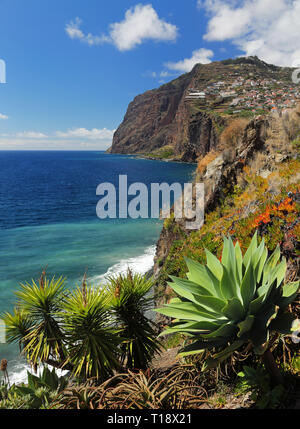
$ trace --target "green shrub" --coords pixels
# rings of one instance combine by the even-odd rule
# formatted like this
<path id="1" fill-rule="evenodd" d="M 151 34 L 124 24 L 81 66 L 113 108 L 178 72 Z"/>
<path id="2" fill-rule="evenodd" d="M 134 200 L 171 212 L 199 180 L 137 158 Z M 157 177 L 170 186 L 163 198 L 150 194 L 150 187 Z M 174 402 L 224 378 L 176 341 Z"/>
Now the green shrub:
<path id="1" fill-rule="evenodd" d="M 28 380 L 27 385 L 23 383 L 19 386 L 14 385 L 9 388 L 6 384 L 0 388 L 0 409 L 33 409 L 48 408 L 55 397 L 66 388 L 68 381 L 67 377 L 58 377 L 54 369 L 51 372 L 46 366 L 39 377 L 27 372 L 27 376 Z"/>
<path id="2" fill-rule="evenodd" d="M 129 368 L 146 368 L 155 351 L 159 351 L 159 343 L 152 322 L 143 314 L 154 303 L 148 296 L 153 282 L 144 276 L 135 275 L 121 276 L 116 281 L 110 278 L 110 291 L 98 287 L 94 288 L 86 283 L 85 276 L 81 286 L 71 292 L 66 290 L 63 278 L 48 280 L 44 272 L 39 282 L 25 283 L 16 294 L 19 299 L 16 307 L 12 313 L 4 313 L 3 318 L 6 325 L 7 340 L 9 343 L 18 342 L 21 350 L 31 365 L 37 366 L 45 363 L 57 368 L 61 368 L 71 371 L 75 376 L 87 378 L 95 377 L 102 381 L 109 377 L 126 362 Z M 118 284 L 121 288 L 119 299 L 115 293 Z"/>
<path id="3" fill-rule="evenodd" d="M 153 285 L 152 280 L 138 274 L 133 274 L 129 269 L 127 274 L 109 278 L 107 288 L 109 300 L 109 306 L 116 325 L 120 328 L 120 334 L 125 340 L 120 347 L 121 351 L 121 361 L 128 368 L 146 369 L 152 358 L 155 352 L 159 352 L 161 347 L 160 343 L 157 339 L 157 333 L 153 323 L 147 316 L 147 312 L 153 309 L 153 298 L 151 291 Z"/>
<path id="4" fill-rule="evenodd" d="M 285 390 L 282 385 L 278 385 L 274 387 L 272 387 L 270 375 L 264 368 L 260 367 L 255 369 L 247 366 L 244 366 L 242 371 L 237 374 L 240 379 L 236 387 L 236 392 L 239 394 L 244 394 L 248 392 L 252 392 L 250 398 L 256 403 L 256 407 L 260 409 L 272 409 L 277 408 L 280 403 L 285 392 Z"/>
<path id="5" fill-rule="evenodd" d="M 291 334 L 294 317 L 291 313 L 284 312 L 297 295 L 299 287 L 299 281 L 283 285 L 287 266 L 284 257 L 279 263 L 280 255 L 279 245 L 269 258 L 263 239 L 258 247 L 256 232 L 249 247 L 243 257 L 238 241 L 234 247 L 231 238 L 224 238 L 223 254 L 220 262 L 210 251 L 206 250 L 207 264 L 205 266 L 186 258 L 188 269 L 187 280 L 181 278 L 171 277 L 173 282 L 168 284 L 180 297 L 173 299 L 170 303 L 157 311 L 167 316 L 175 319 L 173 325 L 165 330 L 161 335 L 177 333 L 185 334 L 192 342 L 185 345 L 181 351 L 182 356 L 199 353 L 205 350 L 218 350 L 214 355 L 206 360 L 203 369 L 215 367 L 246 343 L 250 343 L 257 354 L 270 358 L 268 351 L 269 341 L 273 333 Z"/>

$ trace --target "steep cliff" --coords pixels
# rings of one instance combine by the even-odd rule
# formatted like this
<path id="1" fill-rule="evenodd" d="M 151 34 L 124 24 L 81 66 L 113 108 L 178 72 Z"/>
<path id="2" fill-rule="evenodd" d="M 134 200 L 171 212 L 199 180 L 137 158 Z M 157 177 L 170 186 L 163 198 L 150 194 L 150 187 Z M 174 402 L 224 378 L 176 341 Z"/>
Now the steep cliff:
<path id="1" fill-rule="evenodd" d="M 183 75 L 169 83 L 138 96 L 131 102 L 122 123 L 115 133 L 110 152 L 124 154 L 140 154 L 160 158 L 170 158 L 189 162 L 193 162 L 218 146 L 220 133 L 232 118 L 241 116 L 252 117 L 259 113 L 263 113 L 271 108 L 267 102 L 270 92 L 278 91 L 277 103 L 282 101 L 279 96 L 284 88 L 291 85 L 291 69 L 282 68 L 267 64 L 255 57 L 248 57 L 202 65 L 198 63 L 190 73 Z M 257 91 L 257 101 L 255 106 L 251 105 L 253 96 L 252 91 Z"/>
<path id="2" fill-rule="evenodd" d="M 185 230 L 186 219 L 175 220 L 173 216 L 166 220 L 157 245 L 154 270 L 156 282 L 157 303 L 168 301 L 171 293 L 167 284 L 170 275 L 184 277 L 186 273 L 185 255 L 203 263 L 206 261 L 205 247 L 220 258 L 223 235 L 230 234 L 234 241 L 239 240 L 243 249 L 247 247 L 255 230 L 264 238 L 269 249 L 273 250 L 279 242 L 282 253 L 288 260 L 288 278 L 292 280 L 299 276 L 300 228 L 299 207 L 300 199 L 300 162 L 299 153 L 300 131 L 300 107 L 281 116 L 273 115 L 256 117 L 245 126 L 244 131 L 237 144 L 228 149 L 211 154 L 207 154 L 205 168 L 198 169 L 196 180 L 205 184 L 205 224 L 198 230 Z M 165 319 L 160 316 L 157 320 L 164 323 Z"/>

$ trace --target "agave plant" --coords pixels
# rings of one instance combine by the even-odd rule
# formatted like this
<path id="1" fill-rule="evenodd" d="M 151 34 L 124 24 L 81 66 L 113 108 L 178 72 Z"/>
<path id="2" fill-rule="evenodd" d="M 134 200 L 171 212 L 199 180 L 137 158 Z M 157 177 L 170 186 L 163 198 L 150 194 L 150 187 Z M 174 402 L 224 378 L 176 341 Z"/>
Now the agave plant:
<path id="1" fill-rule="evenodd" d="M 114 370 L 119 368 L 118 349 L 123 340 L 119 335 L 119 331 L 112 326 L 110 311 L 107 298 L 105 291 L 98 290 L 84 284 L 83 287 L 77 287 L 68 297 L 64 302 L 62 314 L 63 322 L 63 328 L 65 335 L 65 340 L 68 352 L 66 363 L 70 363 L 73 367 L 73 372 L 75 376 L 96 377 L 101 380 L 105 380 L 112 375 Z"/>
<path id="2" fill-rule="evenodd" d="M 58 377 L 54 368 L 51 372 L 47 367 L 44 367 L 42 374 L 38 377 L 28 372 L 27 371 L 27 376 L 28 380 L 27 385 L 23 384 L 19 386 L 14 387 L 16 393 L 22 396 L 26 396 L 30 405 L 30 408 L 38 409 L 41 408 L 48 408 L 50 404 L 57 394 L 64 390 L 66 388 L 68 381 L 66 377 Z"/>
<path id="3" fill-rule="evenodd" d="M 153 322 L 145 315 L 153 306 L 153 298 L 150 294 L 153 284 L 151 279 L 139 274 L 133 274 L 129 269 L 127 274 L 121 275 L 117 277 L 109 277 L 107 287 L 109 302 L 116 324 L 122 331 L 122 335 L 126 340 L 121 346 L 121 361 L 126 363 L 126 368 L 146 369 L 155 352 L 159 352 L 161 347 L 157 337 Z"/>
<path id="4" fill-rule="evenodd" d="M 188 270 L 187 279 L 172 277 L 173 282 L 169 284 L 179 297 L 174 299 L 167 305 L 156 311 L 175 319 L 173 325 L 167 328 L 161 335 L 176 333 L 183 333 L 192 341 L 181 350 L 181 355 L 184 356 L 214 349 L 215 353 L 205 361 L 203 369 L 215 367 L 246 343 L 250 343 L 257 354 L 270 357 L 269 340 L 274 332 L 281 334 L 291 334 L 295 317 L 290 313 L 285 312 L 286 308 L 296 298 L 299 287 L 299 282 L 283 284 L 287 266 L 285 258 L 280 261 L 280 250 L 279 245 L 268 258 L 268 252 L 263 239 L 258 246 L 257 232 L 255 234 L 244 256 L 238 242 L 234 245 L 230 237 L 224 239 L 223 251 L 221 261 L 206 249 L 207 264 L 203 265 L 190 259 L 186 259 Z"/>

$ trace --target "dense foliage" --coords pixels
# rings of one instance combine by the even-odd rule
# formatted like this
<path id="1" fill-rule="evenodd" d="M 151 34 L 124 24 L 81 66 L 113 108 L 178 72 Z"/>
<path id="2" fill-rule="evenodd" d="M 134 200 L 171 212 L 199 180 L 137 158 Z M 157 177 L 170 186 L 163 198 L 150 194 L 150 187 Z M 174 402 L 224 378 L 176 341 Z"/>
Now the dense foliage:
<path id="1" fill-rule="evenodd" d="M 125 275 L 108 279 L 108 284 L 101 289 L 87 285 L 85 276 L 81 286 L 71 291 L 67 290 L 64 286 L 65 281 L 61 278 L 48 280 L 44 272 L 39 282 L 25 283 L 16 294 L 18 298 L 17 306 L 12 313 L 4 313 L 3 318 L 6 325 L 7 342 L 18 342 L 21 350 L 31 365 L 36 366 L 46 363 L 58 368 L 69 370 L 76 376 L 85 378 L 94 377 L 103 381 L 113 375 L 114 370 L 119 370 L 125 365 L 130 368 L 145 368 L 155 352 L 159 352 L 160 348 L 153 322 L 145 315 L 145 311 L 153 306 L 153 298 L 151 294 L 152 281 L 140 275 L 133 275 L 130 271 Z"/>
<path id="2" fill-rule="evenodd" d="M 231 238 L 224 238 L 224 243 L 222 257 L 220 262 L 210 251 L 206 250 L 207 262 L 205 266 L 188 259 L 186 261 L 189 271 L 187 275 L 188 280 L 172 277 L 173 283 L 168 283 L 180 298 L 173 298 L 170 303 L 157 311 L 167 316 L 174 318 L 174 324 L 161 334 L 183 333 L 194 341 L 186 345 L 182 350 L 183 355 L 199 353 L 206 349 L 215 349 L 220 350 L 207 360 L 204 365 L 206 369 L 217 365 L 246 343 L 250 342 L 257 354 L 263 354 L 269 347 L 269 342 L 274 332 L 281 334 L 292 334 L 296 318 L 293 314 L 286 312 L 287 306 L 296 298 L 299 287 L 299 281 L 283 284 L 286 272 L 286 262 L 284 258 L 279 263 L 280 255 L 279 245 L 269 258 L 268 252 L 263 239 L 258 246 L 256 233 L 243 257 L 239 243 L 233 244 Z"/>

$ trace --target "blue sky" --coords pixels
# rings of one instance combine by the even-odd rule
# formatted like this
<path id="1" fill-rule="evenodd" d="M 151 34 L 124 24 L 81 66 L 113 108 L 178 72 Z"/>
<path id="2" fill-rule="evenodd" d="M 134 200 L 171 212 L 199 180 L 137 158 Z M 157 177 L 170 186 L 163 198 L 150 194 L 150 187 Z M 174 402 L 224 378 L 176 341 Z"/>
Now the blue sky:
<path id="1" fill-rule="evenodd" d="M 0 0 L 0 58 L 6 63 L 6 84 L 0 84 L 0 149 L 105 149 L 110 145 L 113 133 L 122 120 L 130 101 L 138 94 L 161 85 L 190 70 L 197 63 L 203 63 L 243 55 L 257 55 L 266 61 L 280 65 L 300 65 L 300 0 L 228 0 L 153 0 L 147 1 L 109 0 Z"/>

